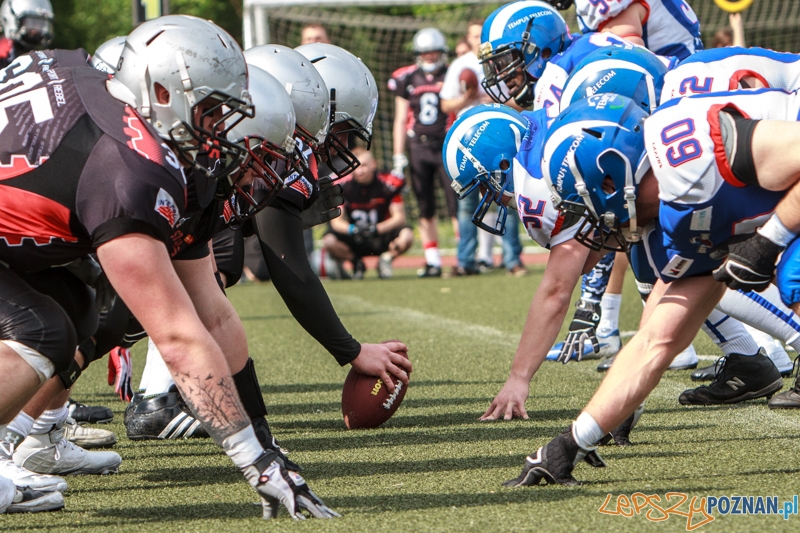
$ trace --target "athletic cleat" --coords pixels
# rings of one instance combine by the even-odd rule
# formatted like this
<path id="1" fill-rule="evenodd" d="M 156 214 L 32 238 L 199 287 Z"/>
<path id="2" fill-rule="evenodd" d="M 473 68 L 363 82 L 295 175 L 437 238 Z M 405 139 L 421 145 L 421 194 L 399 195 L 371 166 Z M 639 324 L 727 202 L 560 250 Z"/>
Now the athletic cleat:
<path id="1" fill-rule="evenodd" d="M 435 266 L 428 264 L 424 268 L 417 270 L 417 276 L 421 278 L 425 278 L 436 277 L 438 278 L 442 276 L 442 270 L 440 266 Z"/>
<path id="2" fill-rule="evenodd" d="M 86 449 L 108 447 L 113 446 L 117 441 L 116 435 L 111 431 L 98 428 L 87 427 L 77 423 L 74 419 L 68 417 L 64 423 L 65 437 L 68 440 L 81 447 Z"/>
<path id="3" fill-rule="evenodd" d="M 54 491 L 58 491 L 62 492 L 67 490 L 67 482 L 62 477 L 50 475 L 41 475 L 16 465 L 13 459 L 13 453 L 16 444 L 7 440 L 0 443 L 0 476 L 10 480 L 18 487 L 28 487 L 34 490 L 46 492 Z"/>
<path id="4" fill-rule="evenodd" d="M 719 361 L 716 375 L 710 384 L 687 390 L 680 395 L 679 402 L 683 405 L 704 405 L 731 404 L 764 397 L 769 398 L 783 387 L 783 381 L 776 367 L 761 348 L 755 356 L 746 356 L 738 354 L 730 354 Z"/>
<path id="5" fill-rule="evenodd" d="M 353 272 L 350 279 L 357 280 L 361 280 L 364 278 L 366 271 L 366 266 L 362 258 L 357 258 L 353 263 Z"/>
<path id="6" fill-rule="evenodd" d="M 615 429 L 609 433 L 600 441 L 599 445 L 607 445 L 612 442 L 618 446 L 632 446 L 633 444 L 630 440 L 630 433 L 637 424 L 643 412 L 644 404 L 641 404 L 632 414 Z"/>
<path id="7" fill-rule="evenodd" d="M 298 472 L 302 470 L 299 465 L 287 457 L 288 451 L 282 448 L 271 432 L 269 425 L 265 417 L 256 417 L 251 420 L 256 436 L 266 451 L 272 451 L 276 453 L 278 458 L 274 459 L 283 465 L 288 470 Z"/>
<path id="8" fill-rule="evenodd" d="M 699 368 L 693 372 L 690 377 L 692 381 L 709 381 L 713 380 L 716 374 L 719 362 L 724 358 L 719 358 L 716 363 L 705 367 Z"/>
<path id="9" fill-rule="evenodd" d="M 619 352 L 621 348 L 621 340 L 619 330 L 615 330 L 607 336 L 601 336 L 598 332 L 597 337 L 600 347 L 599 352 L 593 356 L 596 358 L 610 357 Z"/>
<path id="10" fill-rule="evenodd" d="M 201 438 L 207 438 L 208 434 L 199 421 L 193 416 L 177 391 L 171 391 L 148 398 L 143 398 L 137 402 L 136 397 L 127 408 L 131 411 L 126 413 L 126 429 L 128 437 L 132 440 L 159 439 L 172 439 L 196 437 Z"/>
<path id="11" fill-rule="evenodd" d="M 377 267 L 378 273 L 379 278 L 384 279 L 391 279 L 393 276 L 393 259 L 391 253 L 386 252 L 380 255 Z"/>
<path id="12" fill-rule="evenodd" d="M 68 401 L 68 408 L 69 416 L 79 423 L 110 423 L 113 419 L 113 413 L 110 408 L 103 406 L 90 406 L 77 402 L 70 398 Z"/>
<path id="13" fill-rule="evenodd" d="M 545 479 L 546 484 L 559 484 L 567 486 L 577 486 L 582 484 L 571 475 L 574 467 L 580 460 L 584 460 L 593 467 L 604 467 L 605 463 L 595 451 L 581 449 L 575 441 L 570 427 L 560 434 L 534 454 L 527 457 L 522 472 L 518 477 L 504 482 L 505 486 L 514 487 L 539 485 L 541 481 Z"/>
<path id="14" fill-rule="evenodd" d="M 65 432 L 64 427 L 54 429 L 46 434 L 29 435 L 16 449 L 13 456 L 14 462 L 19 466 L 43 474 L 72 475 L 95 474 L 103 475 L 117 472 L 121 462 L 121 457 L 116 452 L 104 451 L 87 451 L 64 438 Z"/>
<path id="15" fill-rule="evenodd" d="M 668 370 L 683 370 L 696 368 L 698 363 L 698 358 L 694 347 L 690 344 L 687 348 L 676 356 L 668 368 Z M 611 367 L 616 356 L 613 356 L 602 361 L 597 367 L 597 372 L 605 372 Z"/>
<path id="16" fill-rule="evenodd" d="M 788 390 L 776 395 L 769 399 L 768 406 L 772 409 L 795 409 L 800 408 L 800 368 L 799 366 L 792 388 Z M 797 365 L 800 358 L 800 356 L 795 359 L 795 365 Z"/>
<path id="17" fill-rule="evenodd" d="M 135 409 L 138 405 L 144 398 L 143 390 L 139 392 L 135 393 L 126 407 L 124 414 L 123 423 L 127 428 L 129 418 Z"/>
<path id="18" fill-rule="evenodd" d="M 65 504 L 63 494 L 57 491 L 53 492 L 43 492 L 31 489 L 27 486 L 17 490 L 13 501 L 5 511 L 7 513 L 26 513 L 55 511 L 63 509 Z"/>

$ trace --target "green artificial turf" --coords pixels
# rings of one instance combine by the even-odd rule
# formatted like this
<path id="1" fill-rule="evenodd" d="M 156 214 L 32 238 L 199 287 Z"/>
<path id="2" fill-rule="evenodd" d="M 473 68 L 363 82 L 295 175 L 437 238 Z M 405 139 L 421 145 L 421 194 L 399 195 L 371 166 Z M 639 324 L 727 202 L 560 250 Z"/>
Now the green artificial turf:
<path id="1" fill-rule="evenodd" d="M 648 521 L 643 512 L 630 518 L 598 513 L 607 496 L 640 492 L 661 495 L 674 490 L 694 496 L 776 495 L 782 502 L 799 492 L 800 412 L 769 411 L 764 400 L 722 408 L 684 408 L 677 403 L 679 392 L 692 386 L 688 371 L 668 373 L 648 401 L 645 414 L 632 436 L 633 448 L 604 447 L 599 451 L 609 465 L 605 470 L 578 465 L 574 475 L 586 483 L 580 488 L 545 486 L 516 489 L 501 488 L 501 482 L 519 474 L 524 458 L 568 425 L 601 381 L 594 361 L 566 364 L 546 363 L 534 379 L 527 407 L 531 420 L 485 423 L 477 421 L 505 380 L 531 298 L 542 276 L 541 265 L 525 278 L 512 278 L 499 271 L 471 278 L 417 280 L 412 271 L 399 271 L 392 281 L 377 280 L 373 271 L 361 282 L 329 282 L 325 285 L 344 323 L 358 340 L 373 342 L 396 338 L 406 341 L 415 368 L 405 401 L 395 416 L 377 430 L 346 431 L 340 412 L 340 391 L 347 372 L 295 323 L 271 285 L 238 285 L 227 292 L 243 319 L 276 436 L 302 466 L 311 488 L 344 518 L 331 521 L 293 522 L 285 512 L 273 522 L 262 522 L 255 495 L 224 454 L 207 440 L 132 442 L 126 438 L 122 420 L 124 406 L 105 383 L 105 361 L 94 364 L 77 383 L 73 396 L 83 402 L 111 405 L 116 416 L 108 427 L 120 436 L 115 448 L 124 458 L 118 475 L 103 477 L 70 477 L 65 512 L 0 517 L 0 531 L 53 528 L 60 530 L 161 532 L 204 531 L 480 532 L 533 531 L 686 531 L 686 519 L 675 514 L 659 524 Z M 699 531 L 797 531 L 800 516 L 717 516 Z M 631 279 L 627 281 L 620 329 L 635 330 L 641 308 Z M 135 347 L 136 386 L 144 365 L 145 342 Z M 716 354 L 716 349 L 702 335 L 694 342 L 700 354 Z"/>

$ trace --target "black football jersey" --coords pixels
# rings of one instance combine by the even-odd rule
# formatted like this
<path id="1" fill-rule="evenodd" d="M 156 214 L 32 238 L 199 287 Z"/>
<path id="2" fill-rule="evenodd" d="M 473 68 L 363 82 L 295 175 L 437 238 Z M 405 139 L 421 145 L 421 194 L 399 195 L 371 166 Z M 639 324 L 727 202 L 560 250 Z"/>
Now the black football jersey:
<path id="1" fill-rule="evenodd" d="M 395 186 L 395 180 L 391 174 L 376 173 L 375 179 L 368 185 L 364 186 L 356 182 L 352 175 L 344 178 L 340 182 L 343 190 L 342 195 L 344 199 L 344 211 L 351 222 L 363 224 L 374 225 L 389 218 L 389 206 L 393 203 L 402 203 L 402 198 L 400 192 Z"/>
<path id="2" fill-rule="evenodd" d="M 439 96 L 447 68 L 443 67 L 432 73 L 426 73 L 415 65 L 401 68 L 394 72 L 388 83 L 389 89 L 398 97 L 408 100 L 409 106 L 407 125 L 408 132 L 418 136 L 425 135 L 432 138 L 445 138 L 448 119 L 448 115 L 441 111 Z"/>
<path id="3" fill-rule="evenodd" d="M 162 142 L 157 133 L 135 110 L 110 96 L 106 90 L 108 75 L 89 67 L 79 53 L 55 52 L 34 52 L 18 57 L 0 73 L 0 260 L 16 269 L 33 271 L 64 264 L 93 251 L 101 244 L 128 233 L 145 233 L 161 241 L 171 250 L 173 230 L 182 224 L 187 201 L 187 181 L 175 154 Z"/>

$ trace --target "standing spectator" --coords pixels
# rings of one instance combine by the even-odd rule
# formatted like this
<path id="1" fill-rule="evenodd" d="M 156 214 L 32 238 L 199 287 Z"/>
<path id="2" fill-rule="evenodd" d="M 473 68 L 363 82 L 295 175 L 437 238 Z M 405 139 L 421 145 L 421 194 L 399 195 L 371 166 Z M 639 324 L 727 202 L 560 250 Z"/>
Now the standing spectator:
<path id="1" fill-rule="evenodd" d="M 468 44 L 466 40 L 462 39 L 457 43 L 455 47 L 455 51 L 456 57 L 460 57 L 465 54 L 470 52 L 472 47 Z"/>
<path id="2" fill-rule="evenodd" d="M 420 232 L 427 265 L 417 273 L 421 277 L 441 277 L 441 261 L 438 245 L 435 186 L 437 179 L 444 188 L 448 213 L 456 233 L 458 228 L 457 209 L 457 197 L 444 170 L 442 158 L 442 149 L 449 117 L 440 108 L 439 93 L 447 70 L 446 61 L 447 48 L 445 36 L 437 28 L 423 28 L 415 34 L 412 44 L 416 61 L 414 65 L 403 67 L 394 72 L 388 83 L 388 87 L 395 95 L 395 112 L 393 132 L 393 174 L 401 179 L 409 160 L 405 155 L 406 141 L 408 139 L 412 188 L 419 207 Z"/>
<path id="3" fill-rule="evenodd" d="M 440 94 L 442 111 L 459 114 L 478 104 L 491 102 L 480 83 L 484 77 L 483 69 L 478 58 L 478 54 L 481 40 L 482 20 L 473 20 L 468 23 L 465 40 L 470 47 L 470 51 L 459 57 L 448 68 Z M 478 195 L 471 195 L 458 202 L 459 238 L 457 252 L 458 264 L 453 271 L 454 276 L 474 275 L 480 272 L 476 265 L 475 254 L 478 242 L 478 228 L 470 221 L 478 203 Z M 506 232 L 503 238 L 504 265 L 512 275 L 523 275 L 527 272 L 521 262 L 520 257 L 522 247 L 519 237 L 519 220 L 515 211 L 509 210 L 506 226 Z M 475 72 L 479 83 L 477 88 L 461 87 L 460 74 L 468 68 Z"/>
<path id="4" fill-rule="evenodd" d="M 380 174 L 376 172 L 376 163 L 372 155 L 361 147 L 352 150 L 361 162 L 351 175 L 341 180 L 344 202 L 342 215 L 330 221 L 330 230 L 323 238 L 324 249 L 337 261 L 351 261 L 354 266 L 353 279 L 362 279 L 365 272 L 365 266 L 362 258 L 366 256 L 379 256 L 378 275 L 382 278 L 392 278 L 392 260 L 410 248 L 413 242 L 413 232 L 406 222 L 405 207 L 397 185 L 403 183 L 391 174 Z"/>
<path id="5" fill-rule="evenodd" d="M 713 39 L 711 48 L 735 46 L 740 47 L 745 47 L 744 28 L 741 13 L 729 13 L 729 19 L 730 25 L 718 30 Z"/>
<path id="6" fill-rule="evenodd" d="M 330 44 L 331 42 L 324 26 L 318 23 L 310 23 L 303 26 L 301 30 L 301 45 L 317 43 L 323 43 Z"/>

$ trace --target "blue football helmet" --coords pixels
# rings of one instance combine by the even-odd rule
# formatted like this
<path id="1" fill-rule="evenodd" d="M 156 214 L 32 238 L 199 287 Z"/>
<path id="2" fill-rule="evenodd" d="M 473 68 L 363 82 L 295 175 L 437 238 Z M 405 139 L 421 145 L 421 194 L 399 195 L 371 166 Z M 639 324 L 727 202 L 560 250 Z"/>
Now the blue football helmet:
<path id="1" fill-rule="evenodd" d="M 452 181 L 451 185 L 461 200 L 482 185 L 485 190 L 472 219 L 477 226 L 491 233 L 499 235 L 504 235 L 507 210 L 502 201 L 504 195 L 512 195 L 507 189 L 507 184 L 511 181 L 510 174 L 513 159 L 528 128 L 528 121 L 519 113 L 509 107 L 497 104 L 483 104 L 464 112 L 454 123 L 449 130 L 443 146 L 443 156 L 446 172 Z M 496 224 L 492 227 L 482 222 L 493 202 L 499 206 L 499 214 Z"/>
<path id="2" fill-rule="evenodd" d="M 567 213 L 581 216 L 584 221 L 575 239 L 595 250 L 606 249 L 624 252 L 628 244 L 639 240 L 635 202 L 638 183 L 649 167 L 645 149 L 643 123 L 649 115 L 639 104 L 627 97 L 607 93 L 589 97 L 574 103 L 558 116 L 551 126 L 545 141 L 543 157 L 543 173 L 553 193 L 553 201 L 557 208 Z M 630 223 L 630 228 L 621 228 L 624 223 Z"/>
<path id="3" fill-rule="evenodd" d="M 546 2 L 535 0 L 525 0 L 508 4 L 496 10 L 488 17 L 483 26 L 479 53 L 485 76 L 482 84 L 487 93 L 497 102 L 504 103 L 513 97 L 522 107 L 529 107 L 533 102 L 533 85 L 542 74 L 547 62 L 555 55 L 563 51 L 569 42 L 569 33 L 565 22 L 557 10 Z"/>
<path id="4" fill-rule="evenodd" d="M 604 93 L 612 93 L 631 98 L 649 114 L 655 110 L 659 103 L 665 75 L 668 70 L 667 65 L 658 56 L 643 48 L 604 47 L 591 53 L 578 63 L 566 82 L 562 93 L 561 104 L 562 111 L 571 104 L 586 97 Z"/>

